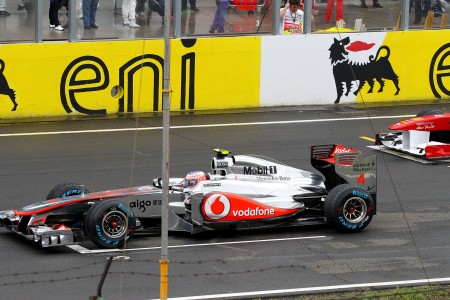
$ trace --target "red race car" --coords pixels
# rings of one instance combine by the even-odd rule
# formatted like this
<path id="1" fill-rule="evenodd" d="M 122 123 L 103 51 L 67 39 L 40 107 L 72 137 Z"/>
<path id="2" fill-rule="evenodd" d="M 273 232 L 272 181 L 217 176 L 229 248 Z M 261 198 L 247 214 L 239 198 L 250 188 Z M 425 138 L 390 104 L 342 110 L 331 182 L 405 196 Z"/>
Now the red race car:
<path id="1" fill-rule="evenodd" d="M 450 113 L 446 113 L 444 110 L 426 109 L 417 113 L 416 117 L 393 124 L 388 128 L 393 132 L 385 133 L 380 133 L 376 135 L 375 144 L 378 146 L 371 146 L 371 148 L 417 161 L 433 163 L 450 161 Z"/>

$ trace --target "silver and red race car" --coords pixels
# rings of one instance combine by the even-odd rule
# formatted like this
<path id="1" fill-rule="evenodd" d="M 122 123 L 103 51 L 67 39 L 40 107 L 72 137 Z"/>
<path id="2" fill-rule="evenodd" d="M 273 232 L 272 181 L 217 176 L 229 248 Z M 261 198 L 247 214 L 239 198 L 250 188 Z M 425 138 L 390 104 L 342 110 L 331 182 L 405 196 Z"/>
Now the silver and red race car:
<path id="1" fill-rule="evenodd" d="M 428 109 L 418 112 L 416 117 L 388 126 L 392 132 L 386 133 L 380 133 L 376 135 L 375 144 L 380 146 L 370 147 L 385 152 L 421 162 L 430 162 L 449 161 L 450 157 L 450 113 L 445 113 L 445 111 L 433 109 Z"/>
<path id="2" fill-rule="evenodd" d="M 229 229 L 251 229 L 328 223 L 340 230 L 348 232 L 358 232 L 367 227 L 376 211 L 376 155 L 364 158 L 358 150 L 340 145 L 311 146 L 311 163 L 322 175 L 289 166 L 270 158 L 256 155 L 233 155 L 225 150 L 215 149 L 216 155 L 212 160 L 210 173 L 198 171 L 189 172 L 184 178 L 170 178 L 169 183 L 169 230 L 195 233 L 208 230 Z M 143 186 L 91 193 L 80 184 L 64 183 L 56 186 L 48 193 L 47 200 L 18 209 L 0 212 L 0 225 L 33 241 L 43 247 L 47 247 L 82 243 L 86 237 L 102 248 L 118 248 L 137 231 L 160 231 L 161 223 L 162 185 L 161 178 L 155 178 L 152 186 Z"/>

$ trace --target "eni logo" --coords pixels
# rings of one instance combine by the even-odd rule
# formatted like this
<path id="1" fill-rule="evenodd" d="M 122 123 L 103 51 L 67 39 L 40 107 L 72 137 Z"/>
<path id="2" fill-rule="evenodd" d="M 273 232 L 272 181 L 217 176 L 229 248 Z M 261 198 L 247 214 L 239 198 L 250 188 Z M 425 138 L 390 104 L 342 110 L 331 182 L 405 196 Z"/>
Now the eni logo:
<path id="1" fill-rule="evenodd" d="M 95 92 L 108 89 L 111 81 L 110 72 L 105 62 L 100 58 L 95 56 L 88 55 L 76 58 L 66 67 L 61 77 L 60 86 L 61 103 L 67 113 L 77 112 L 89 115 L 104 115 L 108 112 L 102 107 L 94 109 L 81 104 L 77 96 L 79 95 L 85 98 L 87 93 L 90 96 L 91 102 L 99 102 L 102 100 L 97 98 Z M 144 99 L 155 112 L 160 110 L 162 103 L 162 90 L 164 73 L 164 58 L 155 54 L 144 54 L 135 57 L 129 60 L 119 67 L 118 84 L 110 91 L 118 94 L 118 113 L 129 113 L 136 112 L 138 100 L 135 89 L 136 83 L 136 77 L 144 68 L 150 71 L 152 75 L 143 85 L 145 88 L 150 90 L 150 99 Z M 180 97 L 179 104 L 181 110 L 191 110 L 195 108 L 195 82 L 196 54 L 191 48 L 195 46 L 197 39 L 182 39 L 181 45 L 185 53 L 180 57 L 181 69 L 179 74 L 181 81 L 179 88 L 180 90 Z"/>
<path id="2" fill-rule="evenodd" d="M 448 64 L 447 58 L 450 54 L 450 43 L 447 43 L 439 48 L 435 54 L 434 54 L 430 64 L 429 77 L 430 86 L 433 93 L 436 98 L 441 98 L 441 94 L 445 95 L 450 96 L 450 90 L 445 86 L 444 81 L 446 79 L 450 76 L 450 64 Z"/>
<path id="3" fill-rule="evenodd" d="M 4 60 L 0 59 L 0 94 L 2 94 L 8 96 L 13 104 L 13 107 L 11 111 L 15 111 L 18 105 L 16 101 L 14 100 L 16 99 L 15 92 L 12 88 L 9 87 L 8 82 L 4 74 L 5 66 Z"/>
<path id="4" fill-rule="evenodd" d="M 206 199 L 204 206 L 205 213 L 207 217 L 214 220 L 218 220 L 227 216 L 230 211 L 230 207 L 231 207 L 229 199 L 225 196 L 220 194 L 213 194 Z"/>

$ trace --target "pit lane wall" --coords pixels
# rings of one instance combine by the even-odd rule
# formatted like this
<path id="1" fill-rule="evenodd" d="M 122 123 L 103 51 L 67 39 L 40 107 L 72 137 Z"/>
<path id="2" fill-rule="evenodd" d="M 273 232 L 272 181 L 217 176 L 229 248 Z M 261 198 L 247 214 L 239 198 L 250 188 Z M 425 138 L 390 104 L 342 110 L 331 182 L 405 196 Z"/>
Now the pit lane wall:
<path id="1" fill-rule="evenodd" d="M 172 40 L 171 71 L 171 111 L 189 111 L 254 107 L 331 104 L 336 102 L 345 103 L 430 100 L 444 100 L 450 98 L 450 30 L 445 30 L 323 34 L 277 36 L 235 37 L 186 39 Z M 127 113 L 144 113 L 161 111 L 162 101 L 164 41 L 160 40 L 134 41 L 103 41 L 93 42 L 26 44 L 10 44 L 0 45 L 0 119 L 37 117 L 103 115 Z"/>

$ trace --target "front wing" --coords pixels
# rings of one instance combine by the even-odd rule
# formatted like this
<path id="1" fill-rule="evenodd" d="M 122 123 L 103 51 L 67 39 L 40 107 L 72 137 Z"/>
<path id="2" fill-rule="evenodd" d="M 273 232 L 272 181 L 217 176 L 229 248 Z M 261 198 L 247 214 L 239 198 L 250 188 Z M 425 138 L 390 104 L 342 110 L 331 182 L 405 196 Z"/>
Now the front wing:
<path id="1" fill-rule="evenodd" d="M 69 228 L 64 226 L 60 226 L 56 228 L 52 228 L 47 226 L 28 226 L 25 228 L 20 228 L 19 223 L 21 217 L 16 215 L 13 210 L 0 212 L 0 227 L 3 226 L 8 230 L 24 237 L 36 243 L 42 247 L 46 247 L 66 245 L 79 244 L 82 242 L 82 231 L 78 228 Z M 35 216 L 30 218 L 30 222 L 33 222 L 33 218 L 38 218 Z"/>
<path id="2" fill-rule="evenodd" d="M 370 148 L 383 152 L 425 164 L 434 164 L 450 162 L 450 144 L 443 143 L 439 142 L 429 141 L 429 132 L 421 131 L 412 130 L 408 131 L 403 131 L 387 133 L 381 133 L 376 135 L 375 146 L 368 146 Z"/>

